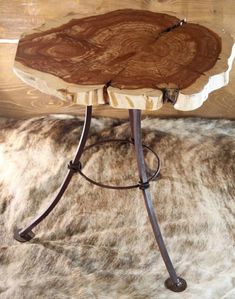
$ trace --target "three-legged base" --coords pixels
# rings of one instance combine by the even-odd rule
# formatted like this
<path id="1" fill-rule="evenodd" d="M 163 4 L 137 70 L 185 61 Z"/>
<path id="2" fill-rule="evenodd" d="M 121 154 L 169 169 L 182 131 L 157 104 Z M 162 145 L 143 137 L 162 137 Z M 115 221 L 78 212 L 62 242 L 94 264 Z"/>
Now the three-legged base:
<path id="1" fill-rule="evenodd" d="M 129 115 L 132 135 L 130 140 L 120 140 L 122 141 L 129 142 L 134 145 L 140 180 L 138 184 L 129 186 L 111 186 L 98 183 L 90 179 L 82 173 L 82 168 L 80 160 L 82 153 L 86 150 L 85 145 L 87 139 L 91 121 L 92 111 L 92 106 L 87 106 L 86 113 L 82 134 L 80 140 L 74 159 L 68 165 L 69 170 L 61 186 L 57 195 L 45 211 L 29 224 L 26 228 L 22 229 L 15 228 L 14 233 L 14 239 L 20 242 L 26 242 L 31 240 L 35 235 L 32 230 L 37 225 L 44 219 L 45 219 L 54 208 L 62 197 L 69 184 L 70 181 L 73 175 L 78 172 L 86 179 L 90 182 L 105 188 L 119 189 L 138 188 L 142 191 L 147 211 L 153 231 L 154 235 L 167 270 L 170 276 L 165 282 L 165 287 L 175 292 L 180 292 L 185 290 L 187 286 L 186 282 L 183 278 L 178 277 L 169 256 L 164 242 L 161 233 L 153 206 L 149 189 L 150 185 L 149 182 L 159 174 L 160 166 L 160 161 L 156 153 L 153 152 L 149 147 L 142 145 L 141 138 L 141 110 L 135 109 L 129 109 Z M 154 153 L 158 160 L 158 166 L 156 172 L 151 177 L 147 177 L 143 151 L 143 146 L 145 147 Z M 121 141 L 119 140 L 110 140 L 113 141 Z M 110 142 L 106 140 L 105 142 Z M 92 147 L 90 146 L 86 148 Z"/>

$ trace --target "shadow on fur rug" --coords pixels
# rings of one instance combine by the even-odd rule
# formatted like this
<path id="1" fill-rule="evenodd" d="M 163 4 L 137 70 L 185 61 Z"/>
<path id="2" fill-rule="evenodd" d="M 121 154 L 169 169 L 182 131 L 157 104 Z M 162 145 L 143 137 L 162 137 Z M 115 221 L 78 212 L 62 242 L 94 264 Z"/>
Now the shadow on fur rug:
<path id="1" fill-rule="evenodd" d="M 164 281 L 168 275 L 160 255 L 147 215 L 141 190 L 137 189 L 125 190 L 117 190 L 103 189 L 88 182 L 78 174 L 74 176 L 64 196 L 50 216 L 35 228 L 36 238 L 27 243 L 17 243 L 11 235 L 15 225 L 22 227 L 27 224 L 46 207 L 56 193 L 67 171 L 67 164 L 73 157 L 79 140 L 84 118 L 52 115 L 26 120 L 0 119 L 0 235 L 1 239 L 0 258 L 0 299 L 38 298 L 47 299 L 177 299 L 235 299 L 235 171 L 234 167 L 235 149 L 235 129 L 234 122 L 227 120 L 211 120 L 190 118 L 184 119 L 155 119 L 147 118 L 142 121 L 143 141 L 157 152 L 161 160 L 161 176 L 150 184 L 154 205 L 168 250 L 178 274 L 187 280 L 188 288 L 184 293 L 174 293 L 164 288 Z M 133 146 L 126 144 L 115 144 L 94 148 L 85 152 L 81 159 L 84 173 L 96 180 L 111 184 L 132 183 L 138 183 L 138 175 Z M 87 145 L 105 138 L 123 138 L 131 136 L 128 122 L 101 118 L 92 120 L 90 135 Z M 150 170 L 156 168 L 156 160 L 152 154 L 146 152 L 146 162 Z"/>

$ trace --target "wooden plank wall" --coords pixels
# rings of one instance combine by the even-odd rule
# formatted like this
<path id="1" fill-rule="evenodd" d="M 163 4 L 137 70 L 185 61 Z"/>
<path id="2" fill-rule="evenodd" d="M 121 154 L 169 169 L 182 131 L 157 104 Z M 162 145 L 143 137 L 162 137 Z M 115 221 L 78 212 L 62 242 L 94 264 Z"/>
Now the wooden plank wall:
<path id="1" fill-rule="evenodd" d="M 25 118 L 52 113 L 68 113 L 76 115 L 83 115 L 84 107 L 60 100 L 51 96 L 46 95 L 30 87 L 17 78 L 13 72 L 12 69 L 18 39 L 21 33 L 38 26 L 50 19 L 66 15 L 71 12 L 76 13 L 86 13 L 103 12 L 123 8 L 131 8 L 151 10 L 156 12 L 173 13 L 181 17 L 186 17 L 188 21 L 200 23 L 206 21 L 213 25 L 220 26 L 235 36 L 235 0 L 153 0 L 67 0 L 63 1 L 47 0 L 0 0 L 0 7 L 0 116 L 19 118 Z M 175 117 L 198 116 L 212 118 L 222 118 L 235 119 L 235 68 L 233 67 L 230 76 L 230 83 L 225 87 L 212 93 L 207 101 L 198 109 L 188 112 L 182 112 L 175 110 L 172 105 L 168 104 L 156 112 L 147 113 L 159 117 Z M 104 105 L 94 109 L 95 116 L 105 116 L 123 118 L 127 117 L 127 111 L 120 109 L 114 109 Z"/>

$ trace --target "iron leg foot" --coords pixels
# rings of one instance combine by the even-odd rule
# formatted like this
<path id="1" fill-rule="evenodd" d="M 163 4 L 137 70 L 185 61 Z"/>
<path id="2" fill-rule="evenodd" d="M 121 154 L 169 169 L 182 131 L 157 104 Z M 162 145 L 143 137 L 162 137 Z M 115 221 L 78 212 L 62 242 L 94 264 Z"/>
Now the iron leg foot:
<path id="1" fill-rule="evenodd" d="M 21 229 L 17 228 L 15 228 L 14 231 L 14 239 L 20 242 L 25 242 L 29 241 L 34 238 L 35 234 L 31 231 L 30 231 L 27 233 L 22 234 L 20 233 Z"/>
<path id="2" fill-rule="evenodd" d="M 187 287 L 187 283 L 186 282 L 183 278 L 179 277 L 178 278 L 178 282 L 176 283 L 173 282 L 170 277 L 165 281 L 165 287 L 171 290 L 172 291 L 176 292 L 180 292 L 184 291 Z"/>

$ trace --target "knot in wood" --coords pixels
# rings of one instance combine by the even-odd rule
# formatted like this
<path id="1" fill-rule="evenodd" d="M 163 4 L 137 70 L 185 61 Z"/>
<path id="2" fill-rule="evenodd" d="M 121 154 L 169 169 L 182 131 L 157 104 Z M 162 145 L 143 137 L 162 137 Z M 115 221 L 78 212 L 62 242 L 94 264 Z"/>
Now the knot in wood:
<path id="1" fill-rule="evenodd" d="M 163 103 L 169 102 L 173 104 L 173 106 L 176 102 L 179 94 L 179 90 L 178 89 L 174 89 L 166 88 L 164 89 L 163 90 Z"/>

